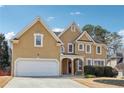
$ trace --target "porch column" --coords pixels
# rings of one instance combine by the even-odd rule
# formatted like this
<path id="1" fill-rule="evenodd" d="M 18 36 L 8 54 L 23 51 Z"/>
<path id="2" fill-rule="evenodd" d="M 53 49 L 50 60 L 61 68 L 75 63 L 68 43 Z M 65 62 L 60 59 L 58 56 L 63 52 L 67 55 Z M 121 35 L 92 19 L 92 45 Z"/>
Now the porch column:
<path id="1" fill-rule="evenodd" d="M 72 75 L 74 75 L 74 63 L 72 59 L 71 63 L 72 61 L 72 67 L 71 65 L 72 69 Z"/>

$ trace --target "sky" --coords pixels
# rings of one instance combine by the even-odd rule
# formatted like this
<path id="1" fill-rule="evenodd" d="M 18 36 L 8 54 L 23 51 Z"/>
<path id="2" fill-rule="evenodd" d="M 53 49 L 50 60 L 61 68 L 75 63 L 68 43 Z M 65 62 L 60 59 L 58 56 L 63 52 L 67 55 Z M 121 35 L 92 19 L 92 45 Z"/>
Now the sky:
<path id="1" fill-rule="evenodd" d="M 40 16 L 43 21 L 54 31 L 63 31 L 63 29 L 67 27 L 71 22 L 75 21 L 80 28 L 87 24 L 99 25 L 111 32 L 117 32 L 124 37 L 124 6 L 94 6 L 80 5 L 82 6 L 77 5 L 71 6 L 72 5 L 64 6 L 66 5 L 50 6 L 41 5 L 27 6 L 14 6 L 10 5 L 12 6 L 0 6 L 0 33 L 4 33 L 6 37 L 7 38 L 9 39 L 18 32 L 20 31 L 27 25 L 31 22 L 38 16 Z"/>

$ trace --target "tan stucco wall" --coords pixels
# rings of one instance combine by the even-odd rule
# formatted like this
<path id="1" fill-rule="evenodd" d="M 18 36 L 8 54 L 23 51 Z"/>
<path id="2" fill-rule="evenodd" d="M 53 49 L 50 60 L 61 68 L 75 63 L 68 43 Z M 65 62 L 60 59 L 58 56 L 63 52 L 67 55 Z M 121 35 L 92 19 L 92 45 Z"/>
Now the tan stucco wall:
<path id="1" fill-rule="evenodd" d="M 81 41 L 79 42 L 81 43 L 82 42 L 84 45 L 84 51 L 78 51 L 78 45 L 79 43 L 76 42 L 75 45 L 75 53 L 83 57 L 84 57 L 84 62 L 86 62 L 87 57 L 88 58 L 97 59 L 106 59 L 106 54 L 107 56 L 106 52 L 107 54 L 106 50 L 107 51 L 105 47 L 106 46 L 104 46 L 100 44 L 96 44 L 92 42 L 86 43 L 88 42 Z M 96 54 L 96 46 L 99 45 L 100 45 L 102 49 L 102 53 L 100 54 Z M 90 54 L 86 53 L 86 46 L 87 44 L 91 44 L 91 53 Z M 82 40 L 90 41 L 86 35 L 84 34 L 81 38 L 80 40 Z M 85 63 L 85 64 L 86 64 L 87 63 Z"/>
<path id="2" fill-rule="evenodd" d="M 13 44 L 13 62 L 18 58 L 36 58 L 38 57 L 37 54 L 39 53 L 39 58 L 57 59 L 59 60 L 60 58 L 60 46 L 56 46 L 57 44 L 57 42 L 52 36 L 45 28 L 40 22 L 38 22 L 34 25 L 19 38 L 19 43 L 17 44 Z M 34 34 L 36 33 L 40 33 L 44 35 L 43 40 L 43 47 L 39 47 L 41 48 L 34 47 Z"/>
<path id="3" fill-rule="evenodd" d="M 80 32 L 79 30 L 78 32 L 77 28 L 75 32 L 71 31 L 71 27 L 66 30 L 68 31 L 66 31 L 59 37 L 62 41 L 64 43 L 65 53 L 67 53 L 67 49 L 68 43 L 71 43 L 79 36 Z"/>
<path id="4" fill-rule="evenodd" d="M 85 40 L 89 41 L 89 40 L 86 34 L 85 34 L 78 40 Z"/>

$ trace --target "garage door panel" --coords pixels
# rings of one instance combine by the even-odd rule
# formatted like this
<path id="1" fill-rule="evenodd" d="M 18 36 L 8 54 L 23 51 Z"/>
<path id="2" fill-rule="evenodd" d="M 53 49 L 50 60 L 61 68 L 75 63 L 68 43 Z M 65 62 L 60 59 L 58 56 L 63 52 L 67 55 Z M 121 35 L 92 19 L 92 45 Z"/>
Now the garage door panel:
<path id="1" fill-rule="evenodd" d="M 16 76 L 58 76 L 59 74 L 59 67 L 58 63 L 54 60 L 24 60 L 22 61 L 17 61 L 16 64 L 16 69 L 15 67 L 16 71 L 15 72 Z"/>

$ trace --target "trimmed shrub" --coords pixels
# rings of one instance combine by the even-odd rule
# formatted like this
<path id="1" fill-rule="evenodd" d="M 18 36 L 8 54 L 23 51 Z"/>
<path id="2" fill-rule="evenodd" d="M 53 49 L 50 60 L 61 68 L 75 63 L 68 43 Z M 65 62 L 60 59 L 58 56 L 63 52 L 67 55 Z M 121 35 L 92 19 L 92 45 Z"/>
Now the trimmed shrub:
<path id="1" fill-rule="evenodd" d="M 115 69 L 109 66 L 102 67 L 98 66 L 84 66 L 84 72 L 85 76 L 89 75 L 93 75 L 97 77 L 116 77 L 118 75 L 118 71 Z"/>
<path id="2" fill-rule="evenodd" d="M 104 75 L 104 67 L 97 66 L 93 68 L 95 68 L 95 76 L 99 77 L 103 77 Z"/>
<path id="3" fill-rule="evenodd" d="M 107 66 L 105 67 L 104 68 L 104 76 L 109 77 L 116 77 L 118 75 L 118 71 L 115 69 L 111 67 Z"/>
<path id="4" fill-rule="evenodd" d="M 104 76 L 107 77 L 112 77 L 113 75 L 112 71 L 112 67 L 108 66 L 107 66 L 105 67 L 104 68 Z"/>
<path id="5" fill-rule="evenodd" d="M 92 66 L 84 66 L 84 74 L 86 75 L 90 74 L 91 75 L 95 75 L 95 68 Z"/>
<path id="6" fill-rule="evenodd" d="M 112 70 L 113 74 L 113 77 L 117 77 L 118 73 L 119 72 L 115 69 Z"/>

